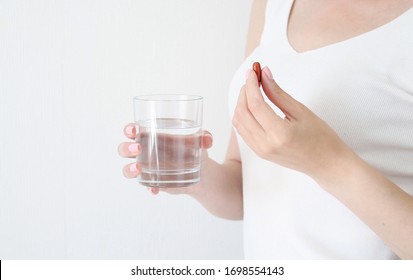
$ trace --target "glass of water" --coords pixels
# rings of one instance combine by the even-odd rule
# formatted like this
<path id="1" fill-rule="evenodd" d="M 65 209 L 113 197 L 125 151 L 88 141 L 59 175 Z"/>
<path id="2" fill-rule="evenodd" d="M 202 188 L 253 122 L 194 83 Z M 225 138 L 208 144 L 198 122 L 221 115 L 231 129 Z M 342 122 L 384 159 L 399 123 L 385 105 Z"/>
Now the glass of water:
<path id="1" fill-rule="evenodd" d="M 141 165 L 141 173 L 138 178 L 138 182 L 143 185 L 150 187 L 185 187 L 198 183 L 200 179 L 201 147 L 202 108 L 203 100 L 202 96 L 189 95 L 166 95 L 143 95 L 134 97 L 134 117 L 137 133 L 136 142 L 140 144 L 141 148 L 141 152 L 136 161 Z"/>

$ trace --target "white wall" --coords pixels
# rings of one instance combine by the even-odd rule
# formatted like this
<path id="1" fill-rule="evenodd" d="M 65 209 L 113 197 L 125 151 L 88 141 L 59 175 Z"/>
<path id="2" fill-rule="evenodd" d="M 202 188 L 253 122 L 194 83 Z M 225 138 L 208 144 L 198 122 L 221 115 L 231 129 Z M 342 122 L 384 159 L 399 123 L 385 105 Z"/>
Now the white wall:
<path id="1" fill-rule="evenodd" d="M 242 258 L 242 223 L 223 220 L 212 216 L 190 197 L 166 195 L 151 196 L 144 187 L 122 177 L 121 168 L 129 161 L 118 156 L 117 145 L 126 139 L 122 135 L 123 126 L 133 120 L 132 96 L 141 93 L 179 92 L 199 94 L 205 96 L 204 127 L 214 133 L 214 145 L 209 155 L 219 161 L 223 159 L 229 137 L 230 121 L 227 110 L 227 90 L 233 73 L 243 58 L 247 25 L 251 1 L 227 0 L 80 0 L 76 1 L 2 0 L 0 6 L 0 259 L 237 259 Z"/>

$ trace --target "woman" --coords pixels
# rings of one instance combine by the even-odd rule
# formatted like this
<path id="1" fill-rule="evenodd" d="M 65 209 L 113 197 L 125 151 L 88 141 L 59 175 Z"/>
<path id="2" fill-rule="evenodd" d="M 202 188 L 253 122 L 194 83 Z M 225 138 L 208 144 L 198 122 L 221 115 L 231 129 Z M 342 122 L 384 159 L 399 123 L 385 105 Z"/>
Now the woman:
<path id="1" fill-rule="evenodd" d="M 247 58 L 235 75 L 231 85 L 229 101 L 235 130 L 232 134 L 225 161 L 220 165 L 204 154 L 201 184 L 187 188 L 165 190 L 171 193 L 187 193 L 196 199 L 213 214 L 224 218 L 244 220 L 245 257 L 249 258 L 288 259 L 413 259 L 413 31 L 413 1 L 368 0 L 312 1 L 297 0 L 257 1 L 253 4 L 247 47 Z M 119 151 L 122 156 L 135 157 L 139 152 L 139 145 L 131 141 L 120 144 Z M 140 173 L 140 164 L 132 163 L 123 168 L 125 176 L 132 179 Z M 261 89 L 255 73 L 248 69 L 255 60 L 266 66 L 262 69 Z M 203 136 L 203 146 L 208 149 L 212 144 L 212 136 L 206 131 Z M 132 124 L 125 127 L 125 135 L 134 140 L 136 132 Z M 160 190 L 152 188 L 151 192 L 155 194 Z"/>

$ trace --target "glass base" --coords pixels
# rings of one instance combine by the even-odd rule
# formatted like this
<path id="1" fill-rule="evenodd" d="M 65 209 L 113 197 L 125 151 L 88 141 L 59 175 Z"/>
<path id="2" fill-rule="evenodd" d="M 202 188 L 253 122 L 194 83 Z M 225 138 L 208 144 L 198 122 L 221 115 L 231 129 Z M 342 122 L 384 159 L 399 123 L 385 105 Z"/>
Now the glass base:
<path id="1" fill-rule="evenodd" d="M 190 170 L 170 171 L 155 171 L 142 170 L 142 172 L 138 178 L 138 182 L 143 186 L 160 188 L 172 188 L 187 187 L 199 183 L 200 179 L 200 169 L 198 168 Z"/>

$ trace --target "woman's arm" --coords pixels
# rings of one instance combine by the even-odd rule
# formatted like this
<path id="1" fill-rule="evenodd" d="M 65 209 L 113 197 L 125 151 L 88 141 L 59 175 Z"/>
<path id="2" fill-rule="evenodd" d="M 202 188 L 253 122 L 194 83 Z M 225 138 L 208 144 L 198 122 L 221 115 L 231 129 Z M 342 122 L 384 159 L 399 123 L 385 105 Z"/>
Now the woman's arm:
<path id="1" fill-rule="evenodd" d="M 262 87 L 268 99 L 284 113 L 285 118 L 277 115 L 265 101 L 258 85 L 257 76 L 251 71 L 245 85 L 241 90 L 233 121 L 235 127 L 243 139 L 260 157 L 275 163 L 305 173 L 311 177 L 325 190 L 334 196 L 345 205 L 378 235 L 400 258 L 413 259 L 413 198 L 358 156 L 346 145 L 330 127 L 307 108 L 282 90 L 275 82 L 269 69 L 265 67 L 261 76 Z"/>
<path id="2" fill-rule="evenodd" d="M 227 219 L 238 220 L 242 219 L 243 215 L 242 178 L 241 158 L 235 133 L 232 131 L 224 163 L 220 164 L 208 157 L 206 149 L 212 146 L 212 137 L 208 133 L 204 134 L 203 139 L 204 154 L 202 163 L 201 178 L 200 184 L 183 188 L 148 188 L 155 195 L 161 191 L 173 194 L 187 194 L 193 197 L 199 202 L 211 213 L 219 217 Z M 266 1 L 260 0 L 254 0 L 252 7 L 247 42 L 246 53 L 247 57 L 256 47 L 259 43 L 263 27 Z M 120 156 L 134 158 L 139 154 L 139 149 L 134 147 L 137 143 L 129 142 L 124 142 L 119 147 Z M 123 170 L 125 176 L 129 178 L 134 178 L 138 176 L 140 172 L 140 166 L 136 163 L 132 163 L 125 166 Z M 135 139 L 136 135 L 136 131 L 133 124 L 129 124 L 124 131 L 126 136 L 131 139 Z"/>
<path id="3" fill-rule="evenodd" d="M 227 152 L 224 162 L 221 166 L 209 158 L 205 163 L 206 166 L 204 178 L 214 178 L 214 182 L 206 182 L 201 185 L 208 185 L 209 187 L 191 195 L 196 199 L 214 215 L 230 219 L 242 219 L 243 215 L 242 177 L 241 160 L 237 139 L 234 131 L 232 130 Z M 254 0 L 252 4 L 245 53 L 245 57 L 249 56 L 258 45 L 260 41 L 265 19 L 266 0 Z M 210 189 L 214 185 L 214 190 Z"/>
<path id="4" fill-rule="evenodd" d="M 242 175 L 241 163 L 238 145 L 234 131 L 233 133 L 232 131 L 226 156 L 224 161 L 221 165 L 208 157 L 206 157 L 202 164 L 201 179 L 201 183 L 199 186 L 195 186 L 188 194 L 190 195 L 203 205 L 211 214 L 225 219 L 236 220 L 241 220 L 243 216 Z"/>
<path id="5" fill-rule="evenodd" d="M 407 259 L 413 259 L 413 197 L 389 180 L 379 172 L 353 153 L 349 153 L 347 156 L 340 159 L 338 164 L 334 164 L 314 175 L 313 177 L 321 187 L 333 195 L 351 210 L 379 236 L 400 258 Z"/>
<path id="6" fill-rule="evenodd" d="M 241 159 L 237 139 L 234 131 L 232 129 L 226 157 L 222 165 L 208 158 L 205 163 L 206 167 L 204 176 L 209 182 L 204 182 L 201 184 L 209 187 L 191 194 L 196 199 L 213 214 L 220 217 L 231 219 L 242 219 L 243 215 L 242 176 Z M 266 0 L 254 0 L 251 9 L 250 19 L 245 52 L 245 57 L 249 56 L 258 45 L 260 41 L 265 19 Z M 214 182 L 209 181 L 213 177 Z"/>
<path id="7" fill-rule="evenodd" d="M 206 181 L 201 184 L 209 187 L 201 188 L 191 195 L 213 214 L 220 217 L 230 219 L 242 219 L 243 215 L 242 173 L 241 159 L 237 139 L 234 131 L 232 129 L 226 157 L 222 165 L 208 158 L 205 162 L 206 167 L 202 176 Z M 258 45 L 260 41 L 265 19 L 266 0 L 254 0 L 251 9 L 250 19 L 245 52 L 245 57 L 249 56 Z"/>

